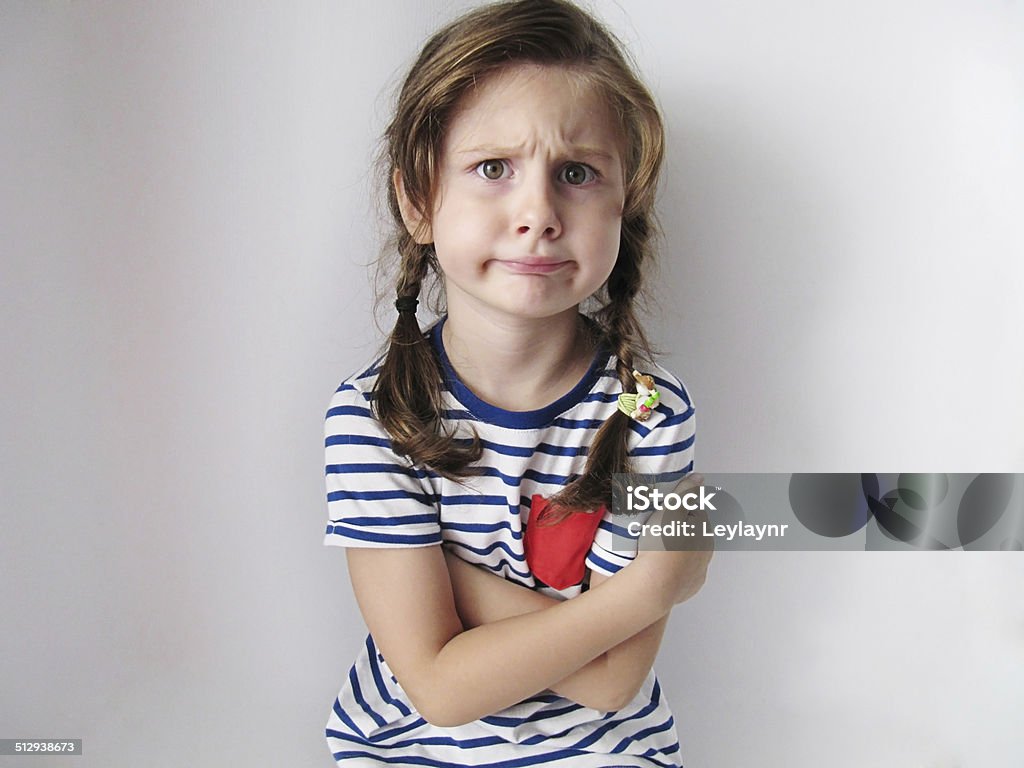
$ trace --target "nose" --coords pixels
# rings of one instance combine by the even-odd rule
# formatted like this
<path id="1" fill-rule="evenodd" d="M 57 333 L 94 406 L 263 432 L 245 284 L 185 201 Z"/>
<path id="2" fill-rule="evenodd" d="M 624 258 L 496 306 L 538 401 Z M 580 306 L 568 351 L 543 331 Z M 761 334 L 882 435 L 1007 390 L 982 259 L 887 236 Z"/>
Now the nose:
<path id="1" fill-rule="evenodd" d="M 561 234 L 562 226 L 558 209 L 557 192 L 554 188 L 554 181 L 539 175 L 524 181 L 520 187 L 513 224 L 519 235 L 532 235 L 538 239 L 555 239 Z"/>

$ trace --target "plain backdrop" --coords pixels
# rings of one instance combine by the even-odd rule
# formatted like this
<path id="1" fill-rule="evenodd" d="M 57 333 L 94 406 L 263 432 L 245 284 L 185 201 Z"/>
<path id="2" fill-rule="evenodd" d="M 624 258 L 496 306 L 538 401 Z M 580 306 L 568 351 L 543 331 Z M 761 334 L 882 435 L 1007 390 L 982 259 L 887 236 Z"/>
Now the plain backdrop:
<path id="1" fill-rule="evenodd" d="M 118 0 L 0 0 L 0 415 L 0 738 L 83 738 L 83 758 L 34 758 L 33 766 L 329 766 L 322 724 L 366 631 L 350 594 L 342 551 L 323 548 L 322 418 L 333 388 L 373 353 L 379 341 L 368 269 L 380 249 L 371 159 L 398 80 L 431 30 L 470 3 L 435 0 L 144 3 Z M 591 6 L 630 47 L 666 115 L 669 144 L 660 208 L 665 235 L 652 333 L 696 398 L 698 468 L 717 471 L 1024 471 L 1024 216 L 1024 5 L 1013 0 L 757 1 L 594 0 Z M 1024 759 L 1019 721 L 1024 698 L 1024 554 L 851 553 L 720 554 L 704 591 L 674 613 L 657 666 L 676 715 L 687 767 L 1017 767 Z"/>

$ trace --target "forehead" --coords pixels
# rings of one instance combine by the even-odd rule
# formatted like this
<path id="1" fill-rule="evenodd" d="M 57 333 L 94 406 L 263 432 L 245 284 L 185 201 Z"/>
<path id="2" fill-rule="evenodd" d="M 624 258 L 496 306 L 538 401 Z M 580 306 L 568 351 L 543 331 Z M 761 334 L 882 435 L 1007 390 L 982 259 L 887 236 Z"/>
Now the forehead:
<path id="1" fill-rule="evenodd" d="M 564 67 L 523 64 L 505 68 L 479 81 L 459 102 L 446 132 L 444 145 L 446 152 L 462 152 L 489 147 L 516 148 L 542 141 L 565 147 L 584 146 L 601 150 L 617 157 L 621 154 L 622 134 L 602 89 L 584 74 Z"/>

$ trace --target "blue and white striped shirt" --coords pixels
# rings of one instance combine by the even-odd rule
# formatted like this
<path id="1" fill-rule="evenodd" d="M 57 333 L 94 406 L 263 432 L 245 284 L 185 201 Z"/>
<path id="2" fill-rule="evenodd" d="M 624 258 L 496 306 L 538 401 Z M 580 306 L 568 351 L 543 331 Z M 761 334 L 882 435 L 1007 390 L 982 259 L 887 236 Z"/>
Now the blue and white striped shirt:
<path id="1" fill-rule="evenodd" d="M 351 547 L 410 547 L 446 544 L 464 559 L 515 582 L 568 599 L 580 593 L 579 584 L 558 592 L 537 582 L 528 565 L 522 541 L 534 494 L 550 498 L 583 470 L 588 449 L 599 426 L 614 413 L 621 385 L 615 373 L 614 359 L 601 353 L 574 389 L 548 407 L 528 412 L 508 412 L 481 401 L 457 378 L 444 352 L 438 323 L 429 334 L 446 370 L 445 427 L 465 436 L 473 428 L 484 445 L 479 474 L 457 484 L 394 453 L 387 434 L 372 414 L 370 404 L 379 362 L 344 382 L 335 393 L 326 417 L 326 479 L 329 520 L 324 544 Z M 327 741 L 337 762 L 355 766 L 488 766 L 510 768 L 554 762 L 567 766 L 679 766 L 679 746 L 672 716 L 652 670 L 634 701 L 617 712 L 601 713 L 546 691 L 495 714 L 458 727 L 442 728 L 428 723 L 416 711 L 369 635 L 334 705 L 327 727 Z M 690 397 L 678 379 L 658 366 L 652 371 L 662 399 L 647 423 L 632 422 L 629 446 L 634 471 L 670 477 L 691 471 L 695 419 Z M 585 563 L 594 572 L 612 575 L 630 562 L 637 553 L 613 549 L 613 531 L 625 536 L 607 513 L 597 529 Z"/>

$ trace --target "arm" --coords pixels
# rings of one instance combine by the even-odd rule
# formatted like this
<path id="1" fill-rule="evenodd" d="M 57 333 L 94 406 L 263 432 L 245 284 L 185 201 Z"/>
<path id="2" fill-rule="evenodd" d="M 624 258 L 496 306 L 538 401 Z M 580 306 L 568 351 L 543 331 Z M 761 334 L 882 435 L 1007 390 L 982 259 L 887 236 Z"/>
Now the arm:
<path id="1" fill-rule="evenodd" d="M 611 684 L 612 697 L 607 709 L 612 710 L 621 709 L 634 699 L 649 674 L 660 647 L 670 612 L 666 612 L 662 617 L 626 641 L 606 651 L 609 678 L 601 682 L 606 685 Z M 591 572 L 591 589 L 610 578 L 602 574 Z M 594 685 L 590 680 L 574 680 L 570 678 L 562 682 L 575 685 L 578 689 L 585 684 Z"/>
<path id="2" fill-rule="evenodd" d="M 659 648 L 667 620 L 667 614 L 621 643 L 609 649 L 576 671 L 550 686 L 551 690 L 582 705 L 602 711 L 613 711 L 621 708 L 633 699 L 647 676 Z M 445 555 L 452 583 L 457 610 L 465 626 L 469 628 L 552 607 L 561 601 L 487 572 L 446 551 Z M 595 587 L 610 577 L 591 572 L 591 586 Z"/>
<path id="3" fill-rule="evenodd" d="M 414 548 L 354 548 L 347 550 L 350 574 L 355 596 L 371 633 L 401 684 L 421 714 L 435 725 L 452 726 L 483 717 L 545 690 L 661 618 L 671 607 L 676 585 L 655 567 L 639 563 L 572 600 L 463 631 L 442 549 L 437 546 Z"/>
<path id="4" fill-rule="evenodd" d="M 549 686 L 553 691 L 580 704 L 602 711 L 615 711 L 633 699 L 649 673 L 660 646 L 668 616 L 667 609 L 664 615 L 623 642 L 609 649 L 566 677 Z M 452 552 L 444 550 L 458 614 L 466 629 L 549 608 L 561 601 L 497 576 L 464 561 Z M 669 576 L 678 587 L 673 594 L 673 603 L 680 603 L 693 596 L 703 584 L 712 551 L 711 541 L 702 538 L 692 542 L 693 550 L 689 556 L 681 556 L 677 553 L 652 551 L 643 553 L 644 565 L 654 565 L 662 576 Z M 673 491 L 682 494 L 703 484 L 703 475 L 691 473 L 677 483 Z M 591 571 L 591 587 L 595 587 L 611 578 Z M 704 513 L 690 513 L 688 519 L 698 524 L 707 517 Z M 660 549 L 660 542 L 644 540 L 645 549 Z"/>

